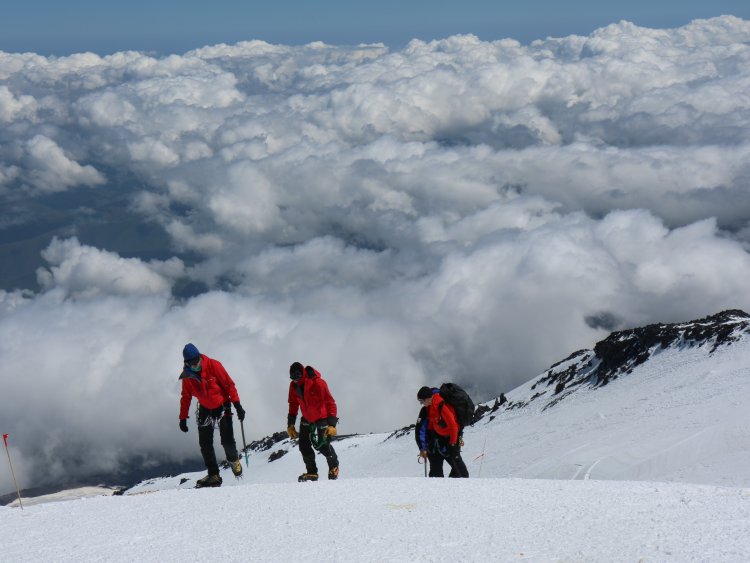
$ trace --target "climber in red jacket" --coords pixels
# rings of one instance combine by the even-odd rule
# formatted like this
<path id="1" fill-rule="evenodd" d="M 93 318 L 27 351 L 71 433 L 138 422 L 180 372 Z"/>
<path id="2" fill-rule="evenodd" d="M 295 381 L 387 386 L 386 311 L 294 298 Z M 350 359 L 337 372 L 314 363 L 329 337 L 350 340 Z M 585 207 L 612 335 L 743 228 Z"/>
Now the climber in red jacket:
<path id="1" fill-rule="evenodd" d="M 461 429 L 457 421 L 454 408 L 443 399 L 438 390 L 425 386 L 418 391 L 417 398 L 420 404 L 427 408 L 428 430 L 434 432 L 437 438 L 434 445 L 436 452 L 446 460 L 452 469 L 448 477 L 469 477 L 468 470 L 461 456 L 460 450 L 461 446 L 459 433 Z"/>
<path id="2" fill-rule="evenodd" d="M 291 438 L 298 438 L 300 451 L 306 466 L 306 472 L 299 476 L 298 481 L 317 481 L 318 473 L 314 449 L 324 455 L 328 464 L 328 479 L 333 480 L 337 479 L 339 472 L 339 463 L 335 451 L 330 442 L 330 438 L 336 435 L 337 407 L 326 383 L 319 372 L 310 366 L 304 367 L 300 362 L 294 362 L 290 367 L 290 382 L 288 398 L 289 410 L 287 425 L 287 432 Z M 299 433 L 294 429 L 298 410 L 302 413 Z"/>
<path id="3" fill-rule="evenodd" d="M 245 415 L 234 382 L 220 362 L 200 353 L 192 343 L 188 343 L 183 350 L 184 367 L 180 379 L 183 383 L 180 403 L 179 426 L 183 432 L 188 432 L 187 420 L 190 406 L 193 397 L 197 398 L 198 406 L 197 422 L 200 449 L 208 472 L 207 476 L 197 481 L 196 487 L 216 487 L 222 484 L 213 444 L 214 428 L 218 426 L 222 445 L 225 451 L 226 458 L 234 475 L 240 478 L 242 469 L 233 432 L 231 404 L 235 406 L 239 420 L 243 422 Z"/>

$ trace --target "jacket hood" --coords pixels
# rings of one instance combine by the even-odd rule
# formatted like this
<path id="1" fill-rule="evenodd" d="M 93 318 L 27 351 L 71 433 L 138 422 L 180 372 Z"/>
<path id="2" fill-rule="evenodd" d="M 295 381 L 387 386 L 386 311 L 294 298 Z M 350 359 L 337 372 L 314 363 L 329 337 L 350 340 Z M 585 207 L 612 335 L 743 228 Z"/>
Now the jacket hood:
<path id="1" fill-rule="evenodd" d="M 305 378 L 310 379 L 320 378 L 321 374 L 316 369 L 311 366 L 307 366 L 306 368 L 305 366 Z"/>

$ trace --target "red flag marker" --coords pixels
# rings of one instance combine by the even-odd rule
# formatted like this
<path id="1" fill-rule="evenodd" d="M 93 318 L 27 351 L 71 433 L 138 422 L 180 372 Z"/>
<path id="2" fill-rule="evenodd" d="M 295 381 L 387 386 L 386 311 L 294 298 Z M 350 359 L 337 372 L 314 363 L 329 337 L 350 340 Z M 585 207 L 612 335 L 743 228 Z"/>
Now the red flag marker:
<path id="1" fill-rule="evenodd" d="M 14 483 L 16 486 L 19 502 L 21 508 L 23 511 L 23 506 L 20 493 L 13 468 L 10 456 L 10 454 L 7 442 L 8 434 L 4 432 L 3 437 L 5 446 L 7 457 L 8 455 L 8 460 L 13 478 Z"/>

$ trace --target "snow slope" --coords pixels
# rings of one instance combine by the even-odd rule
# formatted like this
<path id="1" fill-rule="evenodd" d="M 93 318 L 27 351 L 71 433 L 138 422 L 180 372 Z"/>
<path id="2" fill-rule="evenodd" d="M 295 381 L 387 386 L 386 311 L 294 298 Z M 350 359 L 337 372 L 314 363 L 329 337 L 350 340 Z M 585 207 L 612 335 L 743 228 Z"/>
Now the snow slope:
<path id="1" fill-rule="evenodd" d="M 116 492 L 115 489 L 99 486 L 86 486 L 67 489 L 54 493 L 36 496 L 27 498 L 22 496 L 23 506 L 25 507 L 53 502 L 57 502 L 75 500 L 104 495 L 110 495 Z M 6 506 L 13 507 L 20 507 L 19 499 L 15 499 Z"/>
<path id="2" fill-rule="evenodd" d="M 605 388 L 581 390 L 556 406 L 544 411 L 534 406 L 517 415 L 512 411 L 502 413 L 491 422 L 474 430 L 476 434 L 488 433 L 500 447 L 494 448 L 487 461 L 493 475 L 569 479 L 595 478 L 600 479 L 680 481 L 750 487 L 750 419 L 747 408 L 750 392 L 750 341 L 744 339 L 742 343 L 716 352 L 714 358 L 708 357 L 705 348 L 686 350 L 667 350 L 653 358 L 647 365 L 637 367 L 629 377 L 616 380 Z M 509 394 L 509 398 L 532 394 L 528 385 Z"/>
<path id="3" fill-rule="evenodd" d="M 445 480 L 417 478 L 351 478 L 335 482 L 258 484 L 246 479 L 240 486 L 206 490 L 170 490 L 124 497 L 113 496 L 33 506 L 25 511 L 0 507 L 3 560 L 36 562 L 65 561 L 175 561 L 303 561 L 378 562 L 389 561 L 682 562 L 745 562 L 750 560 L 750 490 L 671 483 L 653 483 L 503 479 Z"/>

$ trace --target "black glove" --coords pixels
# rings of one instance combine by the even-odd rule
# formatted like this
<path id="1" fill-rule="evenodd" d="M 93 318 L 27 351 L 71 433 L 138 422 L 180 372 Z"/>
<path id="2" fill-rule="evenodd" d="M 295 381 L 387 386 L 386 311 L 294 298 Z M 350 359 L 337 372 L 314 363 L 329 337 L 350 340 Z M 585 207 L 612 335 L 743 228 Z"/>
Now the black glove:
<path id="1" fill-rule="evenodd" d="M 448 446 L 448 453 L 450 457 L 455 458 L 459 456 L 460 456 L 460 445 L 461 444 L 457 443 L 456 444 Z"/>
<path id="2" fill-rule="evenodd" d="M 189 429 L 188 428 L 187 423 L 187 419 L 180 419 L 179 423 L 179 427 L 181 431 L 187 433 Z"/>
<path id="3" fill-rule="evenodd" d="M 241 421 L 243 421 L 245 417 L 245 411 L 242 407 L 240 403 L 241 402 L 236 402 L 235 401 L 234 406 L 236 410 L 238 419 Z"/>

